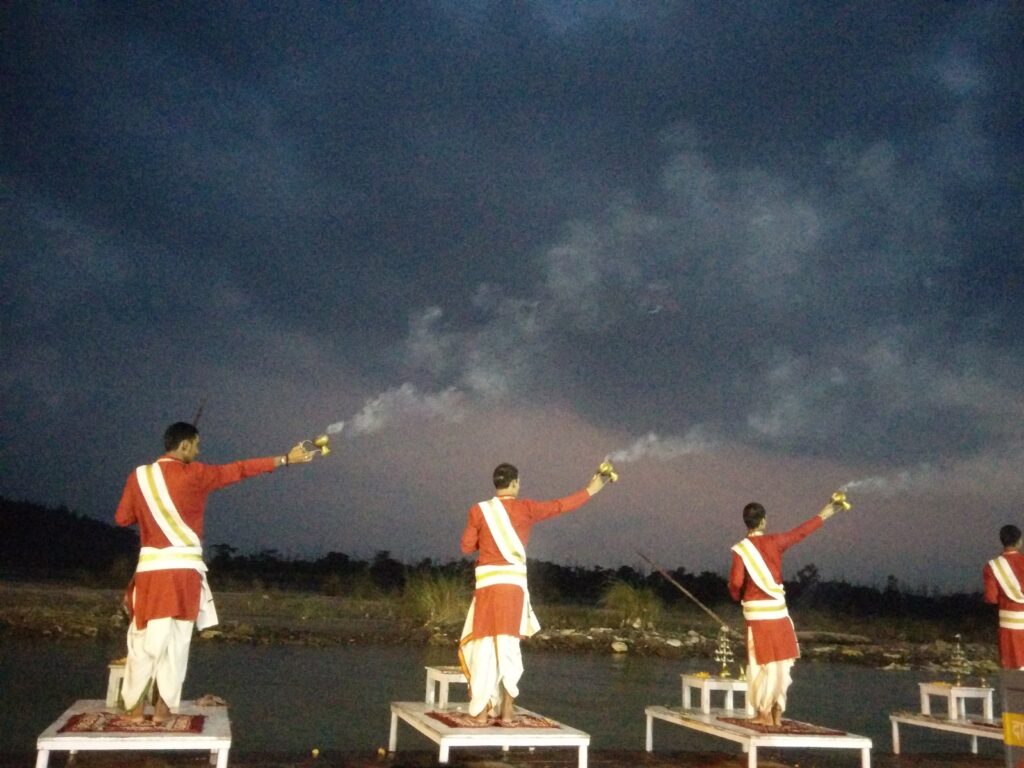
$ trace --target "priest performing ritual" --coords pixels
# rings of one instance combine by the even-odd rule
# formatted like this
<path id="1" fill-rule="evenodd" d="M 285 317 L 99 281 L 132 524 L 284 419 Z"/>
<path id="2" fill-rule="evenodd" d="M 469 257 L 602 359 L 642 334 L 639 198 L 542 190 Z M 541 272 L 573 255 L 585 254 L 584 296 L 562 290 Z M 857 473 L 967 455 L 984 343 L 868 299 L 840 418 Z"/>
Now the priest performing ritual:
<path id="1" fill-rule="evenodd" d="M 516 466 L 504 463 L 495 468 L 492 476 L 496 496 L 472 507 L 460 542 L 463 554 L 479 553 L 475 572 L 476 588 L 460 640 L 459 659 L 470 688 L 469 714 L 478 722 L 485 723 L 493 712 L 503 720 L 512 720 L 515 700 L 519 692 L 518 684 L 523 672 L 520 639 L 534 634 L 541 628 L 531 607 L 527 585 L 526 547 L 532 526 L 536 523 L 579 508 L 617 476 L 609 463 L 604 462 L 585 487 L 569 496 L 549 501 L 519 499 L 520 477 Z"/>
<path id="2" fill-rule="evenodd" d="M 1024 556 L 1021 552 L 1022 536 L 1021 530 L 1016 525 L 1004 525 L 998 533 L 1003 549 L 1002 554 L 987 563 L 983 570 L 984 601 L 998 606 L 998 643 L 1000 664 L 1003 669 L 1024 669 L 1024 588 Z"/>
<path id="3" fill-rule="evenodd" d="M 180 703 L 193 627 L 203 629 L 218 623 L 202 554 L 203 523 L 207 496 L 213 491 L 287 465 L 309 462 L 317 454 L 298 444 L 285 455 L 250 459 L 222 465 L 210 465 L 197 462 L 201 444 L 198 430 L 192 423 L 178 422 L 169 426 L 164 435 L 165 453 L 153 463 L 141 466 L 128 476 L 115 518 L 120 526 L 138 526 L 141 548 L 136 574 L 127 588 L 125 602 L 131 616 L 127 637 L 127 660 L 121 696 L 131 719 L 143 721 L 145 703 L 155 682 L 158 695 L 152 719 L 156 725 L 167 720 Z"/>
<path id="4" fill-rule="evenodd" d="M 795 630 L 786 605 L 782 575 L 782 553 L 816 530 L 839 509 L 849 509 L 844 493 L 836 492 L 829 503 L 815 516 L 790 531 L 777 534 L 766 534 L 766 510 L 761 504 L 754 502 L 745 505 L 742 515 L 748 532 L 747 537 L 732 547 L 733 556 L 729 582 L 730 593 L 734 600 L 741 600 L 747 629 L 748 673 L 749 700 L 757 712 L 751 722 L 771 726 L 781 726 L 787 693 L 791 681 L 791 668 L 799 653 Z"/>

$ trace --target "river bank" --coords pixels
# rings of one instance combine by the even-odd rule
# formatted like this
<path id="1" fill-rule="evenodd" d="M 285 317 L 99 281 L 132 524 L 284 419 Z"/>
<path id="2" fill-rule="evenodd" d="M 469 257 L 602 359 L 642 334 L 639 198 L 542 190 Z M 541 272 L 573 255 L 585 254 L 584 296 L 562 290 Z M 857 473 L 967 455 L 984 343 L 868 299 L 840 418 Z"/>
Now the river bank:
<path id="1" fill-rule="evenodd" d="M 359 644 L 455 647 L 462 624 L 458 621 L 423 623 L 404 616 L 400 600 L 362 600 L 350 597 L 254 590 L 242 592 L 218 591 L 217 598 L 221 624 L 200 634 L 201 639 L 212 642 L 323 647 Z M 537 607 L 546 628 L 528 640 L 529 648 L 554 652 L 646 655 L 677 659 L 712 659 L 718 644 L 718 628 L 701 616 L 669 616 L 659 628 L 615 625 L 615 617 L 602 610 L 553 605 Z M 119 591 L 51 583 L 0 583 L 0 635 L 61 640 L 95 639 L 121 640 L 127 625 Z M 941 628 L 914 626 L 911 639 L 876 620 L 839 619 L 811 614 L 797 616 L 802 653 L 806 659 L 862 665 L 880 669 L 925 669 L 940 674 L 949 669 L 953 648 L 952 639 L 940 637 Z M 997 670 L 994 642 L 965 642 L 961 645 L 973 676 L 994 676 Z M 734 635 L 732 642 L 737 660 L 743 656 L 742 640 Z M 724 616 L 734 627 L 743 625 L 736 610 Z"/>

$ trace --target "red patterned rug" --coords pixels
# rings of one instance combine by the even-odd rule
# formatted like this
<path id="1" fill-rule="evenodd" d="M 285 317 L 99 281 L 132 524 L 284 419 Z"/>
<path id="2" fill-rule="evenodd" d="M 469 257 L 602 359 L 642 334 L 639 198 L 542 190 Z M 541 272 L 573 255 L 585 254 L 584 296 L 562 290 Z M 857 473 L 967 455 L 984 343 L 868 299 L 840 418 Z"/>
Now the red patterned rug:
<path id="1" fill-rule="evenodd" d="M 559 724 L 555 722 L 539 716 L 524 714 L 518 714 L 510 721 L 503 720 L 496 718 L 489 718 L 485 724 L 474 720 L 468 713 L 431 711 L 426 714 L 452 728 L 473 728 L 492 727 L 515 728 L 560 728 Z"/>
<path id="2" fill-rule="evenodd" d="M 752 723 L 749 719 L 743 718 L 719 717 L 720 721 L 764 733 L 791 735 L 826 735 L 839 736 L 846 735 L 846 732 L 827 728 L 799 721 L 783 719 L 781 726 L 774 726 Z"/>
<path id="3" fill-rule="evenodd" d="M 83 713 L 74 715 L 59 729 L 60 733 L 68 732 L 145 733 L 202 733 L 205 715 L 173 715 L 162 723 L 157 724 L 148 719 L 139 722 L 133 721 L 123 714 L 102 711 Z"/>

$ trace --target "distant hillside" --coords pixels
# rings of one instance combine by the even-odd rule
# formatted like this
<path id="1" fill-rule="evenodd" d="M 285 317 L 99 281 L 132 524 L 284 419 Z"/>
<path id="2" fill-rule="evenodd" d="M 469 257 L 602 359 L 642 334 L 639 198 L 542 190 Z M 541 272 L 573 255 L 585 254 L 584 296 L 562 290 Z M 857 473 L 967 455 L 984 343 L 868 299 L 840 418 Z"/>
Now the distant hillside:
<path id="1" fill-rule="evenodd" d="M 138 551 L 138 537 L 135 529 L 125 529 L 74 513 L 64 507 L 48 508 L 31 502 L 17 501 L 0 496 L 0 571 L 4 576 L 41 577 L 60 577 L 80 575 L 84 572 L 92 574 L 107 574 L 116 570 L 118 577 L 126 570 L 130 576 Z"/>

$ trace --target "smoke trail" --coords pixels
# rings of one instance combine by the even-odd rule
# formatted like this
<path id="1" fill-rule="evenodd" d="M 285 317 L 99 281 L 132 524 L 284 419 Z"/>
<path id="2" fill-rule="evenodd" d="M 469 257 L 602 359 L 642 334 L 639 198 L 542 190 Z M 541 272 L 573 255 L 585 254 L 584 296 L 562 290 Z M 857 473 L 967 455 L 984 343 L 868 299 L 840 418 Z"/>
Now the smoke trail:
<path id="1" fill-rule="evenodd" d="M 840 490 L 847 492 L 852 491 L 870 493 L 886 496 L 890 496 L 910 490 L 919 485 L 932 483 L 935 472 L 934 468 L 928 465 L 922 465 L 914 470 L 903 470 L 891 475 L 879 475 L 850 481 L 840 486 Z"/>
<path id="2" fill-rule="evenodd" d="M 333 434 L 340 432 L 348 423 L 350 432 L 354 435 L 365 435 L 377 432 L 393 422 L 412 418 L 442 418 L 448 421 L 459 421 L 463 415 L 463 394 L 453 386 L 438 393 L 420 393 L 412 383 L 405 383 L 399 387 L 388 390 L 373 398 L 367 400 L 362 409 L 348 421 L 336 422 L 327 427 L 327 432 Z"/>
<path id="3" fill-rule="evenodd" d="M 630 463 L 646 458 L 651 458 L 664 461 L 687 455 L 706 452 L 714 447 L 712 442 L 705 438 L 699 427 L 694 427 L 688 431 L 684 437 L 672 436 L 663 438 L 652 432 L 638 439 L 627 448 L 613 452 L 608 458 L 612 461 L 618 463 Z"/>

